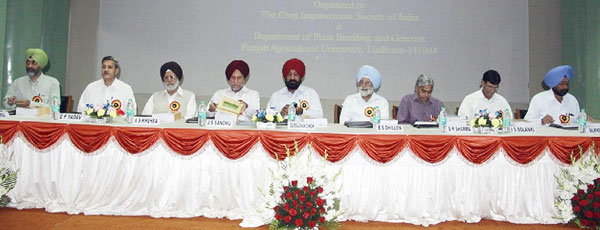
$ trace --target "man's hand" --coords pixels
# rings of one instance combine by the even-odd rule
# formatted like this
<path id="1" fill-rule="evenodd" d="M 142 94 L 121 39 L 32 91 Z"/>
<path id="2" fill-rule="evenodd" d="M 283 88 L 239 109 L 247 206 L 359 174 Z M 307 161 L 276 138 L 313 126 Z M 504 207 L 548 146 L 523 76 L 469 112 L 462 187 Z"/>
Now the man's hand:
<path id="1" fill-rule="evenodd" d="M 296 115 L 302 115 L 304 110 L 305 109 L 302 109 L 299 105 L 296 109 Z"/>
<path id="2" fill-rule="evenodd" d="M 289 104 L 287 104 L 281 109 L 280 114 L 284 117 L 285 117 L 289 114 L 288 113 Z"/>
<path id="3" fill-rule="evenodd" d="M 547 124 L 555 122 L 553 121 L 555 120 L 551 117 L 553 116 L 547 115 L 543 117 L 541 121 L 542 122 L 542 126 L 543 125 Z"/>
<path id="4" fill-rule="evenodd" d="M 8 97 L 7 100 L 8 105 L 12 106 L 12 105 L 16 103 L 16 96 L 10 96 L 12 97 Z"/>
<path id="5" fill-rule="evenodd" d="M 242 103 L 243 103 L 243 106 L 241 112 L 246 111 L 244 110 L 248 108 L 248 104 L 242 100 L 237 100 Z"/>
<path id="6" fill-rule="evenodd" d="M 215 103 L 210 103 L 209 106 L 209 112 L 215 112 L 217 107 L 217 104 Z"/>

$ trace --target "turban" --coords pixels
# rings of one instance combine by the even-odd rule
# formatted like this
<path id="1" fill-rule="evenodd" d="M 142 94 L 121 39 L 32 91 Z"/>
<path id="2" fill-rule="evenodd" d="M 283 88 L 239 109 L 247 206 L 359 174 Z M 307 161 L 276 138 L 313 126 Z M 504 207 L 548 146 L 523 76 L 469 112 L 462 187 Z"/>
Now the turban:
<path id="1" fill-rule="evenodd" d="M 296 58 L 294 58 L 285 62 L 284 66 L 283 64 L 282 72 L 284 79 L 292 69 L 296 71 L 300 77 L 301 78 L 303 78 L 305 74 L 305 67 L 304 63 L 300 60 Z"/>
<path id="2" fill-rule="evenodd" d="M 171 70 L 177 77 L 180 80 L 178 81 L 182 81 L 183 79 L 183 71 L 178 63 L 171 61 L 172 62 L 168 62 L 162 65 L 160 69 L 160 73 L 161 79 L 165 80 L 164 79 L 164 77 L 167 70 Z"/>
<path id="3" fill-rule="evenodd" d="M 573 69 L 571 66 L 567 65 L 561 65 L 563 66 L 559 66 L 552 69 L 545 75 L 544 79 L 544 83 L 551 88 L 553 88 L 559 84 L 565 76 L 566 76 L 570 81 L 573 76 Z"/>
<path id="4" fill-rule="evenodd" d="M 371 82 L 372 82 L 375 89 L 379 88 L 381 84 L 381 75 L 378 70 L 373 67 L 369 65 L 363 65 L 359 70 L 357 74 L 357 78 L 356 80 L 358 84 L 362 78 L 365 77 L 369 78 Z"/>
<path id="5" fill-rule="evenodd" d="M 228 65 L 225 71 L 225 73 L 227 80 L 229 80 L 231 76 L 236 69 L 239 70 L 244 77 L 244 79 L 246 79 L 250 71 L 249 67 L 246 62 L 245 62 L 241 60 L 234 60 Z"/>
<path id="6" fill-rule="evenodd" d="M 26 50 L 25 54 L 26 58 L 26 59 L 30 57 L 36 61 L 39 64 L 40 68 L 45 68 L 48 62 L 48 57 L 46 53 L 41 49 L 36 49 L 33 48 Z"/>

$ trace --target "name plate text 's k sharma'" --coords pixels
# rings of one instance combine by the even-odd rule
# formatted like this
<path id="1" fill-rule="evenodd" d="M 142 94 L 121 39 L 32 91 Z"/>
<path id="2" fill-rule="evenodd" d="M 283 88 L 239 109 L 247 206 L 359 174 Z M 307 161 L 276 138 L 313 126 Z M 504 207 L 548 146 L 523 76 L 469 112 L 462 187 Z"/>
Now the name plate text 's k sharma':
<path id="1" fill-rule="evenodd" d="M 316 128 L 316 124 L 312 123 L 298 122 L 288 122 L 287 127 L 288 125 L 288 129 L 297 130 L 315 130 Z"/>
<path id="2" fill-rule="evenodd" d="M 159 118 L 155 117 L 134 117 L 132 123 L 134 124 L 151 125 L 156 125 L 160 124 L 160 122 Z"/>
<path id="3" fill-rule="evenodd" d="M 59 120 L 68 121 L 81 121 L 83 116 L 82 115 L 81 113 L 60 113 Z"/>
<path id="4" fill-rule="evenodd" d="M 210 119 L 206 120 L 206 125 L 207 127 L 220 128 L 229 128 L 234 126 L 235 125 L 235 121 L 231 120 L 221 120 L 213 119 Z"/>
<path id="5" fill-rule="evenodd" d="M 447 132 L 452 133 L 471 133 L 472 131 L 472 127 L 467 125 L 451 125 L 447 126 Z"/>

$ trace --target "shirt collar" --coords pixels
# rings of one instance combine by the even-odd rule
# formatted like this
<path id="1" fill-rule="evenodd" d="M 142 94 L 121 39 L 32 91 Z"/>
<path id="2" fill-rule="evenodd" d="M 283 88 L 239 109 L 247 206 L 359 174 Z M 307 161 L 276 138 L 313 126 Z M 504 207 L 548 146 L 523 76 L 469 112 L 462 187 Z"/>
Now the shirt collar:
<path id="1" fill-rule="evenodd" d="M 483 99 L 488 100 L 483 93 L 482 88 L 478 91 L 481 93 L 478 94 L 481 99 Z M 495 92 L 489 100 L 490 101 L 494 100 L 496 96 L 497 92 L 496 94 Z"/>

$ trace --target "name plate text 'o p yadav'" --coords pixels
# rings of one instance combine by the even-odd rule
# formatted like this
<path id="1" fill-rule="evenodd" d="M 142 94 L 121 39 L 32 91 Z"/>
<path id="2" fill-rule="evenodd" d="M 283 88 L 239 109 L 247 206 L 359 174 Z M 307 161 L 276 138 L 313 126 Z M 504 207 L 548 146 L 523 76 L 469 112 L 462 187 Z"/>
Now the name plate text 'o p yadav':
<path id="1" fill-rule="evenodd" d="M 68 121 L 81 121 L 83 116 L 82 115 L 81 113 L 60 113 L 59 120 Z"/>

